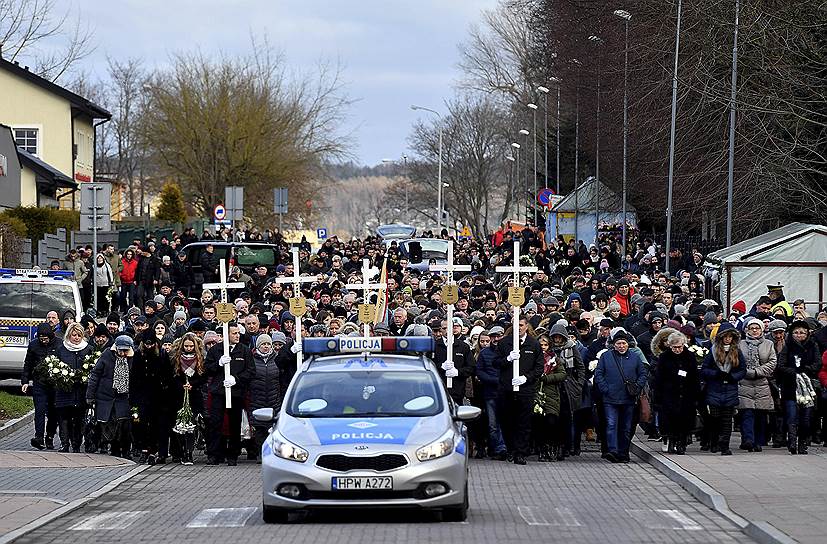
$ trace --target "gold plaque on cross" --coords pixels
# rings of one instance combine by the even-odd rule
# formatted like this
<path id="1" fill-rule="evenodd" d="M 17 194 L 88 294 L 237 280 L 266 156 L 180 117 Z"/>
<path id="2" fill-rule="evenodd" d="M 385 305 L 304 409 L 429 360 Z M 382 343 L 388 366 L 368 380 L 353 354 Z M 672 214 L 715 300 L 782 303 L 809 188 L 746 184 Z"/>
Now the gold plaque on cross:
<path id="1" fill-rule="evenodd" d="M 371 323 L 374 321 L 375 313 L 375 306 L 372 304 L 358 304 L 358 321 L 363 324 L 367 323 Z"/>
<path id="2" fill-rule="evenodd" d="M 458 300 L 458 286 L 455 284 L 451 284 L 447 285 L 444 285 L 441 290 L 441 294 L 444 304 L 455 304 Z"/>
<path id="3" fill-rule="evenodd" d="M 216 314 L 216 318 L 219 322 L 223 323 L 227 323 L 231 321 L 235 318 L 236 314 L 235 308 L 232 303 L 221 302 L 223 303 L 215 303 Z"/>
<path id="4" fill-rule="evenodd" d="M 289 299 L 289 310 L 291 314 L 297 317 L 301 317 L 307 313 L 306 299 L 303 297 L 294 297 Z"/>
<path id="5" fill-rule="evenodd" d="M 508 303 L 512 306 L 522 306 L 525 301 L 525 289 L 522 287 L 508 287 Z"/>

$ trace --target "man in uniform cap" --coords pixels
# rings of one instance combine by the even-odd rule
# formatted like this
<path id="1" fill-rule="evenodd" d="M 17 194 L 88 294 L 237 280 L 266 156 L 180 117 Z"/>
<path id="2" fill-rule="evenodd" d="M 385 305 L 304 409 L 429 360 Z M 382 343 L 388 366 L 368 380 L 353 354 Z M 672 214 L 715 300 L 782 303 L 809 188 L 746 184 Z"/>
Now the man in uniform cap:
<path id="1" fill-rule="evenodd" d="M 785 296 L 783 292 L 784 286 L 779 283 L 775 285 L 767 285 L 768 294 L 767 295 L 770 299 L 773 305 L 774 305 L 781 301 L 785 300 Z"/>

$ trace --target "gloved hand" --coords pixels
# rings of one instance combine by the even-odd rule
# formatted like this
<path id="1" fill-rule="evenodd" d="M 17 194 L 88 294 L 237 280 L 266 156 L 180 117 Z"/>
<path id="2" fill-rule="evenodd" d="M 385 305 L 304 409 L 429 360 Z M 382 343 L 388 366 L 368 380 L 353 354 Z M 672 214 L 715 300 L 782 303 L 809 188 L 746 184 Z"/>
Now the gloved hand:
<path id="1" fill-rule="evenodd" d="M 447 361 L 443 363 L 442 362 L 441 368 L 446 371 L 456 368 L 452 361 Z"/>
<path id="2" fill-rule="evenodd" d="M 512 386 L 521 386 L 527 382 L 527 378 L 525 376 L 521 375 L 516 378 L 512 379 Z"/>
<path id="3" fill-rule="evenodd" d="M 294 342 L 291 346 L 290 351 L 294 354 L 301 352 L 302 352 L 302 346 L 299 342 Z"/>
<path id="4" fill-rule="evenodd" d="M 219 365 L 222 367 L 228 364 L 230 364 L 232 358 L 228 355 L 222 355 L 219 359 Z"/>
<path id="5" fill-rule="evenodd" d="M 223 385 L 225 388 L 230 387 L 232 387 L 236 385 L 236 379 L 231 375 L 223 381 Z"/>
<path id="6" fill-rule="evenodd" d="M 452 367 L 452 368 L 446 370 L 445 374 L 447 378 L 454 378 L 458 376 L 458 371 L 457 369 Z"/>
<path id="7" fill-rule="evenodd" d="M 507 361 L 512 362 L 520 359 L 520 354 L 519 350 L 514 350 L 509 353 L 507 357 L 506 356 Z"/>

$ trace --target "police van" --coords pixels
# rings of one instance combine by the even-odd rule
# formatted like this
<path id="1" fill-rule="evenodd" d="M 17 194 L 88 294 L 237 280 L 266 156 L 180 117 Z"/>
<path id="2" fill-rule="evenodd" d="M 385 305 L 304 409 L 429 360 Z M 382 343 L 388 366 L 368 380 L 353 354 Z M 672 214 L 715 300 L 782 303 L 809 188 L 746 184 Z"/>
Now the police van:
<path id="1" fill-rule="evenodd" d="M 37 326 L 46 321 L 46 316 L 49 311 L 56 311 L 59 317 L 67 310 L 72 310 L 76 316 L 81 316 L 82 310 L 80 294 L 72 272 L 35 269 L 10 269 L 0 268 L 0 377 L 6 378 L 20 376 L 29 342 L 35 340 Z"/>
<path id="2" fill-rule="evenodd" d="M 480 409 L 472 406 L 457 406 L 448 395 L 434 364 L 427 356 L 435 348 L 431 337 L 338 337 L 304 339 L 303 354 L 310 356 L 289 385 L 280 412 L 267 408 L 254 411 L 253 418 L 273 426 L 262 447 L 263 518 L 265 522 L 287 522 L 289 512 L 314 509 L 383 507 L 432 510 L 440 512 L 443 520 L 462 521 L 466 518 L 469 504 L 467 430 L 464 423 L 480 416 Z"/>

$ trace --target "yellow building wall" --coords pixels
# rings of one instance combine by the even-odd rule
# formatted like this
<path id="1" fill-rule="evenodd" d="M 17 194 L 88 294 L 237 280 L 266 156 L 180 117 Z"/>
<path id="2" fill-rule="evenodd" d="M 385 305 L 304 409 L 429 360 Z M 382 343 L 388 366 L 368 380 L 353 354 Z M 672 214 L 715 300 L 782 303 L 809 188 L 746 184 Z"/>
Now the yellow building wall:
<path id="1" fill-rule="evenodd" d="M 24 166 L 21 170 L 21 206 L 37 206 L 37 197 L 36 178 L 34 172 Z"/>
<path id="2" fill-rule="evenodd" d="M 74 177 L 72 162 L 72 135 L 71 108 L 69 102 L 27 81 L 5 71 L 0 71 L 0 122 L 14 127 L 31 126 L 39 129 L 39 158 L 70 177 Z M 91 124 L 88 131 L 91 135 Z"/>

